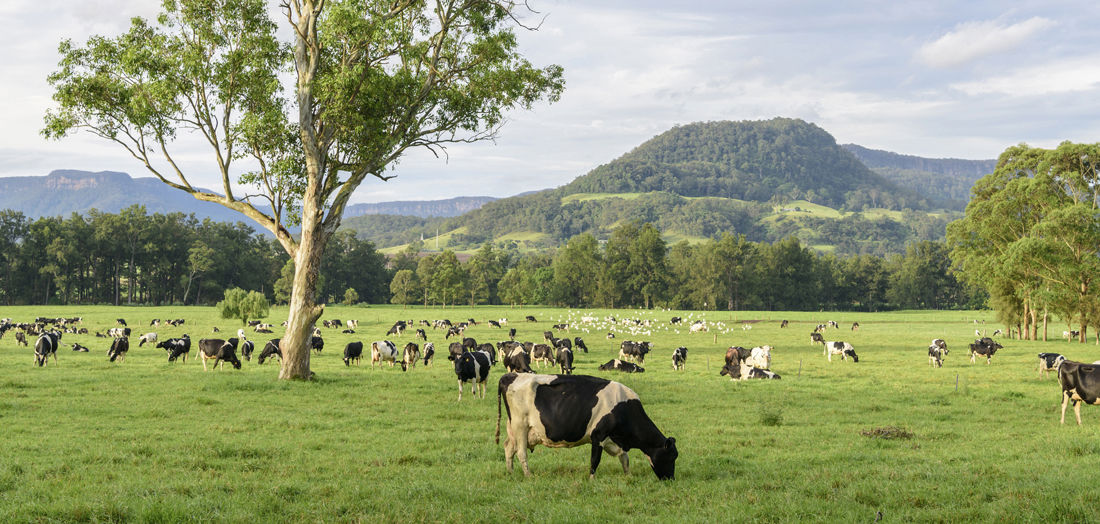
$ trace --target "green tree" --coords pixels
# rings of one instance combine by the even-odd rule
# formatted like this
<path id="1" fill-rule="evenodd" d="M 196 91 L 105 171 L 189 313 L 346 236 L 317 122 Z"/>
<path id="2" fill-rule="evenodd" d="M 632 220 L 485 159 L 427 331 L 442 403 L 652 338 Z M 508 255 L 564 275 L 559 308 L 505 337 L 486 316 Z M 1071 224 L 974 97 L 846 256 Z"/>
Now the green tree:
<path id="1" fill-rule="evenodd" d="M 187 287 L 183 296 L 183 303 L 186 304 L 191 287 L 192 282 L 197 275 L 207 272 L 214 266 L 214 250 L 200 241 L 196 241 L 188 252 L 189 270 Z"/>
<path id="2" fill-rule="evenodd" d="M 555 302 L 559 302 L 571 307 L 580 307 L 593 305 L 598 287 L 598 273 L 603 264 L 597 240 L 590 234 L 583 234 L 571 238 L 563 248 L 559 250 L 553 260 L 553 288 L 555 292 Z"/>
<path id="3" fill-rule="evenodd" d="M 262 294 L 255 291 L 245 291 L 239 288 L 233 288 L 226 290 L 223 300 L 217 303 L 216 307 L 220 312 L 221 318 L 232 319 L 240 319 L 243 325 L 251 319 L 258 319 L 266 317 L 269 312 L 270 306 L 267 300 Z"/>
<path id="4" fill-rule="evenodd" d="M 282 339 L 281 379 L 310 379 L 310 335 L 324 308 L 317 301 L 319 270 L 326 243 L 340 226 L 344 209 L 353 192 L 368 177 L 388 179 L 387 171 L 409 150 L 424 148 L 437 152 L 449 144 L 494 139 L 509 108 L 529 108 L 540 99 L 556 100 L 563 88 L 561 67 L 535 68 L 518 53 L 514 27 L 525 4 L 492 0 L 442 0 L 433 4 L 417 0 L 287 0 L 281 4 L 293 41 L 283 43 L 264 0 L 170 0 L 155 24 L 136 17 L 127 33 L 115 38 L 95 36 L 83 46 L 64 40 L 58 70 L 49 77 L 58 107 L 46 114 L 45 136 L 57 138 L 82 129 L 120 145 L 160 180 L 201 200 L 214 202 L 243 213 L 273 233 L 295 264 L 287 331 Z M 209 144 L 221 183 L 220 193 L 194 187 L 174 154 L 177 132 L 194 130 Z M 289 69 L 295 76 L 287 89 L 279 75 Z M 253 188 L 246 196 L 234 191 L 234 181 Z M 247 159 L 252 170 L 240 170 L 238 161 Z M 300 224 L 300 234 L 291 235 L 289 224 Z"/>
<path id="5" fill-rule="evenodd" d="M 344 294 L 343 303 L 345 305 L 353 305 L 359 302 L 359 295 L 354 288 L 347 288 Z"/>
<path id="6" fill-rule="evenodd" d="M 402 304 L 404 309 L 415 300 L 415 296 L 417 289 L 416 275 L 411 269 L 401 269 L 395 273 L 390 285 L 390 290 L 392 295 L 390 302 L 396 304 Z"/>

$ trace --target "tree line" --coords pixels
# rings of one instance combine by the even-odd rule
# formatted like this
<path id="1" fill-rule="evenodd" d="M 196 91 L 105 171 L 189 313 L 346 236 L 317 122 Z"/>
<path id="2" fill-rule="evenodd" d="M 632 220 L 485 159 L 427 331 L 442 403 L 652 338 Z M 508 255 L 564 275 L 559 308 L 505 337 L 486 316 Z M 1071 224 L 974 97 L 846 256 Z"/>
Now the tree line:
<path id="1" fill-rule="evenodd" d="M 619 226 L 603 244 L 590 234 L 577 235 L 553 252 L 521 255 L 514 250 L 502 250 L 486 243 L 463 263 L 452 250 L 421 257 L 419 245 L 413 245 L 392 260 L 391 303 L 430 306 L 493 304 L 529 305 L 534 304 L 575 307 L 629 307 L 716 310 L 834 310 L 877 311 L 895 309 L 983 308 L 987 297 L 983 290 L 958 281 L 951 272 L 947 246 L 942 242 L 922 241 L 911 243 L 905 253 L 884 257 L 869 255 L 842 257 L 816 252 L 793 237 L 772 244 L 748 241 L 743 235 L 726 234 L 702 243 L 679 242 L 669 247 L 654 224 L 633 222 Z"/>

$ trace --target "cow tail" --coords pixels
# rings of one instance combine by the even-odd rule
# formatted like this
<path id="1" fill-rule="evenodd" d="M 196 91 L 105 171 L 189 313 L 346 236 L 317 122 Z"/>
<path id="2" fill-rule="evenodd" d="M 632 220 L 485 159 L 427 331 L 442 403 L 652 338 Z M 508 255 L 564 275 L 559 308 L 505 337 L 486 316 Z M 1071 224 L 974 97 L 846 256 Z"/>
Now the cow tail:
<path id="1" fill-rule="evenodd" d="M 501 411 L 501 401 L 502 393 L 498 388 L 498 416 L 496 425 L 495 438 L 495 443 L 499 444 L 500 427 Z"/>

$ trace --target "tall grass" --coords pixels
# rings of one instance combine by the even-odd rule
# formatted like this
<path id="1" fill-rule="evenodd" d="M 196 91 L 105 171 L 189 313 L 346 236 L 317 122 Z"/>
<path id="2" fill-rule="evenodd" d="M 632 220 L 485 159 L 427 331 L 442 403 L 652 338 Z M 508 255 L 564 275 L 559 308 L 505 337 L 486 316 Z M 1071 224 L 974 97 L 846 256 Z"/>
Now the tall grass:
<path id="1" fill-rule="evenodd" d="M 30 349 L 16 346 L 10 334 L 0 341 L 0 522 L 230 521 L 566 522 L 872 521 L 880 510 L 886 520 L 961 521 L 1006 519 L 1090 521 L 1099 518 L 1086 478 L 1100 459 L 1100 409 L 1083 408 L 1084 427 L 1058 425 L 1059 390 L 1055 379 L 1037 379 L 1035 353 L 1057 350 L 1076 360 L 1100 360 L 1096 345 L 1008 341 L 990 365 L 969 363 L 964 348 L 974 338 L 975 318 L 991 319 L 990 313 L 958 312 L 840 313 L 584 311 L 594 317 L 656 318 L 646 334 L 623 333 L 608 341 L 606 326 L 579 326 L 580 312 L 540 308 L 487 307 L 447 309 L 330 307 L 324 318 L 359 319 L 358 334 L 325 329 L 325 351 L 311 360 L 318 379 L 311 383 L 277 381 L 277 364 L 204 372 L 199 362 L 168 363 L 162 350 L 133 346 L 124 363 L 107 362 L 108 339 L 65 334 L 57 366 L 33 367 Z M 532 476 L 505 472 L 502 449 L 492 441 L 497 412 L 494 398 L 457 400 L 454 372 L 442 354 L 432 368 L 344 367 L 340 353 L 346 342 L 379 340 L 395 319 L 473 318 L 483 322 L 466 333 L 481 342 L 507 337 L 482 321 L 505 317 L 523 340 L 537 340 L 555 323 L 571 319 L 592 352 L 577 354 L 578 372 L 611 377 L 633 388 L 662 432 L 677 439 L 680 454 L 675 482 L 658 482 L 637 450 L 629 477 L 614 460 L 604 460 L 594 481 L 587 478 L 589 448 L 537 449 L 529 458 Z M 4 307 L 0 315 L 26 321 L 36 316 L 84 316 L 84 326 L 102 332 L 121 316 L 140 334 L 152 318 L 186 318 L 184 327 L 157 330 L 162 338 L 188 333 L 197 341 L 219 325 L 225 339 L 239 327 L 206 308 Z M 774 345 L 773 367 L 783 380 L 736 383 L 718 376 L 726 346 Z M 601 374 L 595 367 L 617 356 L 618 343 L 627 339 L 653 341 L 654 350 L 640 375 Z M 820 347 L 809 345 L 809 330 L 827 319 L 842 323 L 825 338 L 852 342 L 861 362 L 826 362 Z M 673 314 L 726 324 L 699 335 L 667 324 Z M 942 369 L 928 367 L 926 347 L 932 338 L 946 338 L 951 351 Z M 670 352 L 681 344 L 691 349 L 686 371 L 672 371 Z M 868 438 L 863 432 L 900 427 L 910 438 Z M 429 337 L 445 355 L 444 333 L 429 329 Z M 68 351 L 72 341 L 93 348 L 89 354 Z M 276 309 L 270 318 L 277 324 L 286 311 Z M 490 393 L 502 370 L 492 369 Z M 536 315 L 538 323 L 522 322 L 526 314 Z M 741 320 L 759 320 L 743 331 Z M 411 334 L 393 339 L 401 346 Z"/>

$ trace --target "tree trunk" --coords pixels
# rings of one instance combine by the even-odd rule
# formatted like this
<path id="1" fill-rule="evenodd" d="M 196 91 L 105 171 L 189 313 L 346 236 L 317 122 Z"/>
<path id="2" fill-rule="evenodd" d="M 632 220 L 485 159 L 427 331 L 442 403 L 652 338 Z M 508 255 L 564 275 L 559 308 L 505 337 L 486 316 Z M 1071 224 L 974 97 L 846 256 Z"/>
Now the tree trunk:
<path id="1" fill-rule="evenodd" d="M 1048 337 L 1048 311 L 1044 308 L 1043 321 L 1043 342 L 1047 341 Z"/>
<path id="2" fill-rule="evenodd" d="M 311 339 L 314 326 L 323 313 L 324 306 L 316 304 L 315 300 L 325 236 L 318 218 L 315 206 L 306 204 L 303 209 L 302 236 L 295 259 L 295 270 L 291 296 L 287 329 L 279 345 L 283 354 L 279 379 L 311 379 L 313 374 L 310 368 Z"/>

